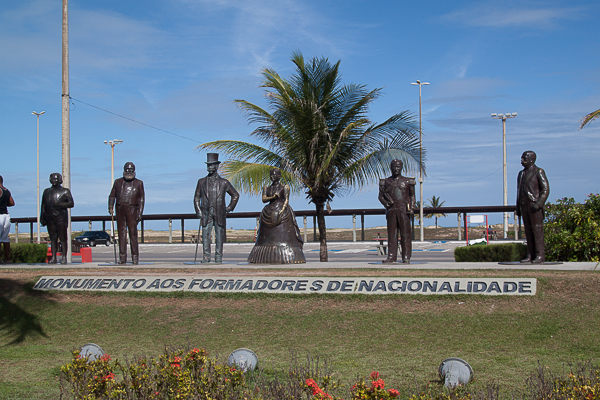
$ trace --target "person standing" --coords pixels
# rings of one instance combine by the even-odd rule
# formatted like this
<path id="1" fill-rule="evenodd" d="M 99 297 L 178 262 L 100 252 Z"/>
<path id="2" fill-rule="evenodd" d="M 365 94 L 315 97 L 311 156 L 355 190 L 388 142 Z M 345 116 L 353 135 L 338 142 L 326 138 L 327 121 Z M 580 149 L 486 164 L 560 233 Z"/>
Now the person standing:
<path id="1" fill-rule="evenodd" d="M 401 175 L 403 164 L 401 160 L 393 159 L 390 165 L 392 176 L 384 179 L 380 180 L 378 200 L 383 204 L 386 209 L 386 214 L 389 252 L 387 259 L 382 262 L 387 263 L 392 263 L 397 261 L 398 240 L 398 233 L 400 233 L 400 239 L 403 263 L 410 263 L 410 259 L 412 254 L 412 243 L 411 236 L 410 217 L 416 208 L 415 191 L 415 187 L 416 183 L 414 178 L 405 177 Z"/>
<path id="2" fill-rule="evenodd" d="M 9 190 L 3 186 L 3 177 L 0 175 L 0 243 L 3 243 L 4 251 L 4 256 L 3 260 L 0 260 L 0 263 L 10 263 L 10 246 L 9 233 L 11 224 L 10 221 L 10 216 L 8 212 L 8 207 L 13 207 L 15 203 Z"/>
<path id="3" fill-rule="evenodd" d="M 132 259 L 132 264 L 139 264 L 139 253 L 137 224 L 142 218 L 145 200 L 145 195 L 143 182 L 136 178 L 135 165 L 131 162 L 127 162 L 124 166 L 123 177 L 115 180 L 109 198 L 109 212 L 112 216 L 116 202 L 116 214 L 118 234 L 120 264 L 125 264 L 127 260 L 127 231 L 129 231 L 129 236 Z"/>
<path id="4" fill-rule="evenodd" d="M 61 260 L 61 264 L 67 264 L 68 234 L 68 208 L 74 207 L 74 202 L 70 190 L 61 186 L 63 182 L 62 175 L 58 173 L 52 173 L 49 179 L 52 187 L 45 189 L 42 196 L 40 216 L 40 222 L 42 226 L 47 226 L 51 244 L 51 259 L 47 262 L 52 265 L 57 263 L 58 242 L 60 239 L 61 251 L 62 255 Z"/>
<path id="5" fill-rule="evenodd" d="M 226 240 L 226 213 L 234 210 L 239 198 L 239 194 L 228 180 L 220 177 L 217 172 L 218 167 L 220 163 L 218 159 L 218 153 L 207 153 L 207 167 L 208 175 L 198 180 L 194 198 L 194 205 L 196 213 L 201 222 L 202 230 L 203 256 L 203 263 L 209 263 L 211 250 L 211 232 L 214 226 L 216 238 L 215 263 L 222 263 L 223 244 Z M 225 196 L 226 192 L 231 197 L 229 205 L 225 207 Z"/>
<path id="6" fill-rule="evenodd" d="M 527 263 L 543 264 L 545 260 L 544 235 L 544 231 L 543 224 L 545 203 L 549 195 L 549 184 L 543 169 L 536 166 L 535 163 L 537 157 L 535 152 L 531 151 L 526 151 L 522 154 L 521 161 L 521 165 L 525 168 L 518 173 L 517 182 L 517 216 L 522 217 L 524 226 L 527 245 L 527 257 L 520 262 Z"/>

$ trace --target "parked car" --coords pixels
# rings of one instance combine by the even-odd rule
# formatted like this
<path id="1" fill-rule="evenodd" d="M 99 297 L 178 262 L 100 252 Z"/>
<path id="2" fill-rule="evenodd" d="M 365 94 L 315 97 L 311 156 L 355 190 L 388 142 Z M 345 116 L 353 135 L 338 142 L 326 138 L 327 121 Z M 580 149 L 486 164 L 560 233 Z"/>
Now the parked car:
<path id="1" fill-rule="evenodd" d="M 75 240 L 83 245 L 94 247 L 98 244 L 104 243 L 108 247 L 111 243 L 111 238 L 109 234 L 104 231 L 87 231 L 82 235 L 75 238 Z"/>

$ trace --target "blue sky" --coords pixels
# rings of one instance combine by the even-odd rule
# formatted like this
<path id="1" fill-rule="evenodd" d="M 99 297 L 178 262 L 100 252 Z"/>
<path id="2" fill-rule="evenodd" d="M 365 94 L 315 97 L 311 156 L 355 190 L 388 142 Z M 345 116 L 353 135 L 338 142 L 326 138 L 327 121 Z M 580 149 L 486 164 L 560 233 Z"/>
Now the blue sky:
<path id="1" fill-rule="evenodd" d="M 123 139 L 115 149 L 115 176 L 121 176 L 123 163 L 133 161 L 147 191 L 146 213 L 193 213 L 192 199 L 197 179 L 205 175 L 206 154 L 193 150 L 196 145 L 216 139 L 248 140 L 252 129 L 232 100 L 243 99 L 265 106 L 260 71 L 268 66 L 286 77 L 292 72 L 291 53 L 300 50 L 306 58 L 321 56 L 340 62 L 343 82 L 383 88 L 384 95 L 373 103 L 369 116 L 378 123 L 405 109 L 418 115 L 418 87 L 409 85 L 417 79 L 432 83 L 423 87 L 423 144 L 428 153 L 424 197 L 439 196 L 447 206 L 501 205 L 503 201 L 502 149 L 502 123 L 489 114 L 517 112 L 518 116 L 507 121 L 508 192 L 509 204 L 514 204 L 521 153 L 533 149 L 551 184 L 550 200 L 568 196 L 582 202 L 587 194 L 598 190 L 600 120 L 579 131 L 579 121 L 585 114 L 600 108 L 600 30 L 597 23 L 600 7 L 598 1 L 457 1 L 205 0 L 148 0 L 108 1 L 70 0 L 71 187 L 75 202 L 74 215 L 106 215 L 110 186 L 110 149 L 103 140 Z M 41 188 L 49 187 L 48 174 L 61 171 L 61 5 L 59 0 L 4 1 L 0 13 L 0 106 L 2 145 L 0 172 L 18 204 L 10 210 L 13 217 L 36 216 L 36 118 L 31 111 L 46 111 L 40 118 Z M 336 199 L 331 204 L 333 209 L 379 207 L 376 185 Z M 258 211 L 263 207 L 259 198 L 243 194 L 235 211 Z M 295 210 L 313 209 L 301 194 L 290 201 Z M 350 219 L 328 218 L 328 226 L 351 226 Z M 227 224 L 239 228 L 253 227 L 253 221 L 232 220 Z M 442 225 L 455 226 L 456 215 L 441 220 Z M 367 225 L 385 225 L 383 217 L 367 221 Z M 501 222 L 501 214 L 490 216 L 493 223 Z"/>

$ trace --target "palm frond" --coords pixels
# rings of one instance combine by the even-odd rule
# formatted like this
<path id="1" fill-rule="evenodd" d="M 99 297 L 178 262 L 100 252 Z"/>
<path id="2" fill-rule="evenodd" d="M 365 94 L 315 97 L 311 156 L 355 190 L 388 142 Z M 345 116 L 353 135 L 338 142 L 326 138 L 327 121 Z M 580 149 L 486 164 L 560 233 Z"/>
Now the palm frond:
<path id="1" fill-rule="evenodd" d="M 226 140 L 220 140 L 218 141 L 208 142 L 197 146 L 196 149 L 200 151 L 203 150 L 211 149 L 219 151 L 224 151 L 229 157 L 240 159 L 244 161 L 253 160 L 258 163 L 265 164 L 281 168 L 282 166 L 282 157 L 271 151 L 260 146 L 250 143 L 240 141 Z"/>
<path id="2" fill-rule="evenodd" d="M 234 187 L 243 192 L 255 195 L 262 193 L 262 188 L 271 184 L 270 175 L 270 170 L 275 168 L 271 165 L 252 163 L 236 160 L 230 160 L 223 162 L 220 169 L 225 177 L 231 182 Z M 289 185 L 291 193 L 300 193 L 301 186 L 293 174 L 280 168 L 282 174 L 281 178 L 281 182 Z"/>
<path id="3" fill-rule="evenodd" d="M 600 116 L 600 109 L 586 115 L 581 121 L 581 125 L 580 125 L 579 129 L 581 129 L 594 120 Z"/>

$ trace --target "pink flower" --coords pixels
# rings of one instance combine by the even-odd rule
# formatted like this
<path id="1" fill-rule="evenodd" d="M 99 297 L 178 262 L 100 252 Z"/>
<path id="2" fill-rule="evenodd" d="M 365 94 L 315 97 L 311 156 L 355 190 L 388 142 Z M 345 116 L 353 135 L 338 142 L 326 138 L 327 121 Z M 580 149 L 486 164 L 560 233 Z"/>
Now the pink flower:
<path id="1" fill-rule="evenodd" d="M 395 389 L 392 389 L 388 390 L 389 395 L 393 398 L 394 398 L 398 397 L 400 393 L 399 392 L 399 391 Z"/>
<path id="2" fill-rule="evenodd" d="M 380 375 L 379 372 L 375 371 L 373 371 L 370 376 L 372 380 L 376 380 L 378 379 Z"/>

